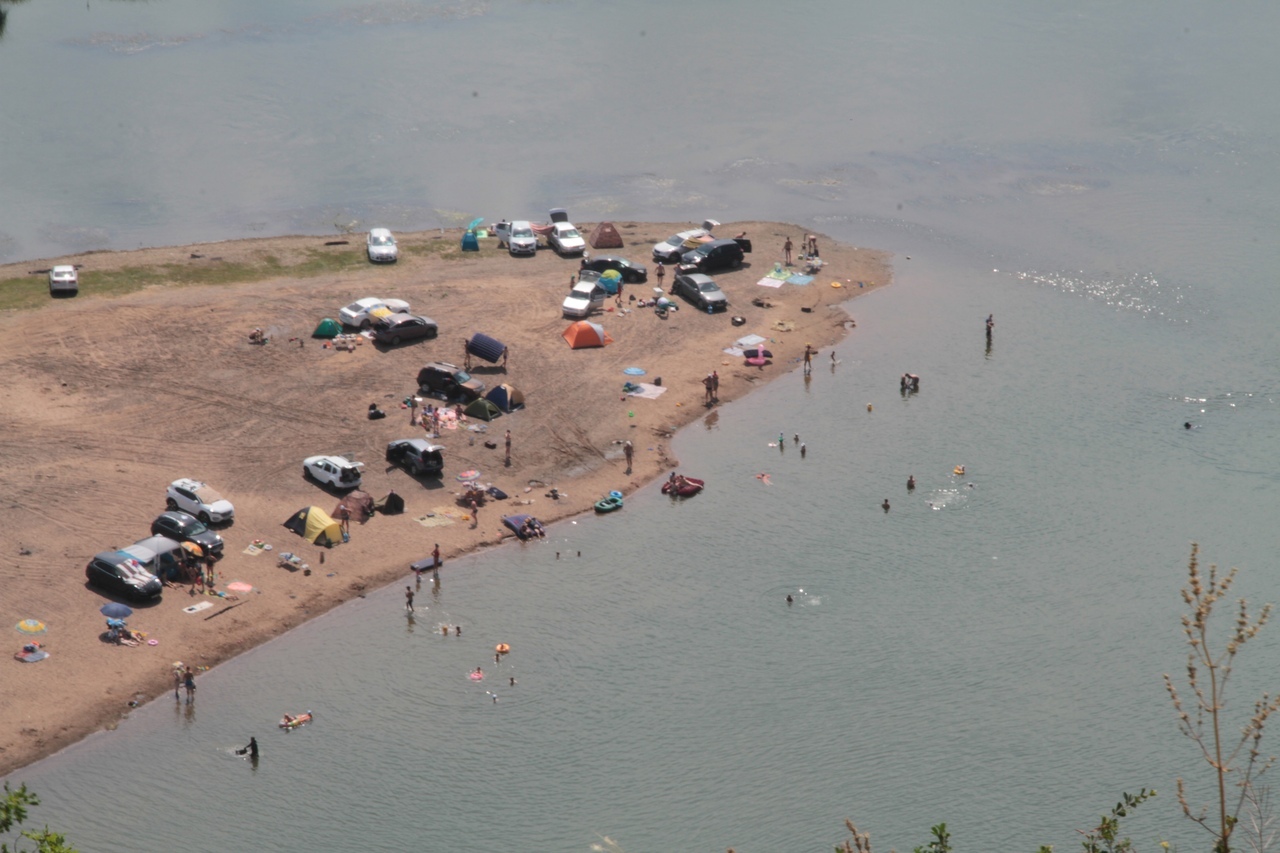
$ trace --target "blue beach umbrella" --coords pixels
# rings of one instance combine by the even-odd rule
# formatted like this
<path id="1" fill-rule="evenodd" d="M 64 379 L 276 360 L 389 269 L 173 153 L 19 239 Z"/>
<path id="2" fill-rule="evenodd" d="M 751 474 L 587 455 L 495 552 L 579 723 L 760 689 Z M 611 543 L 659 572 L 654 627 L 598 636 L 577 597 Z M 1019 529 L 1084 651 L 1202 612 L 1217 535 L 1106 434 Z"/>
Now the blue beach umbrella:
<path id="1" fill-rule="evenodd" d="M 115 602 L 109 602 L 100 608 L 100 612 L 105 616 L 111 618 L 122 619 L 132 615 L 132 609 L 123 603 Z"/>

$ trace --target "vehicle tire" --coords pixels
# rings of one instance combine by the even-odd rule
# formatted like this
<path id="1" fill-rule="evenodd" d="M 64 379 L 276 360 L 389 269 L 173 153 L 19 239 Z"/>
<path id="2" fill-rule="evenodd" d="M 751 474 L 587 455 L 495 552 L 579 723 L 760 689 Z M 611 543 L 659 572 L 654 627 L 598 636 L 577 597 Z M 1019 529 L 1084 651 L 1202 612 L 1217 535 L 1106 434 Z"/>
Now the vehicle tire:
<path id="1" fill-rule="evenodd" d="M 197 517 L 199 521 L 207 526 L 211 521 L 209 516 L 207 512 L 201 511 Z"/>
<path id="2" fill-rule="evenodd" d="M 309 470 L 304 466 L 302 470 L 302 473 L 304 480 L 310 481 L 314 480 Z"/>
<path id="3" fill-rule="evenodd" d="M 360 326 L 360 330 L 367 330 L 372 326 L 371 321 L 367 318 L 361 321 Z"/>
<path id="4" fill-rule="evenodd" d="M 390 340 L 390 345 L 394 347 L 398 346 L 401 342 L 400 336 L 393 336 Z"/>
<path id="5" fill-rule="evenodd" d="M 169 497 L 166 501 L 166 511 L 178 511 L 178 506 L 175 500 Z"/>

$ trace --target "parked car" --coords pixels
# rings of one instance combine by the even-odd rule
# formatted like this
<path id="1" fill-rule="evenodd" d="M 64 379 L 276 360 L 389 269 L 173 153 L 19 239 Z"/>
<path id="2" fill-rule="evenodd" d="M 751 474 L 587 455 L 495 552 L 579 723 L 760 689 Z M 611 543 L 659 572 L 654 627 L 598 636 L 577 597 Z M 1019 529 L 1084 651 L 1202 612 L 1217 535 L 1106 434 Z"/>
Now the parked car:
<path id="1" fill-rule="evenodd" d="M 417 377 L 420 393 L 442 397 L 446 400 L 462 398 L 468 401 L 476 399 L 485 391 L 485 384 L 453 364 L 442 362 L 432 362 L 421 369 Z"/>
<path id="2" fill-rule="evenodd" d="M 419 475 L 439 476 L 443 471 L 444 463 L 443 454 L 444 446 L 432 444 L 424 439 L 407 439 L 389 442 L 385 453 L 387 462 L 400 466 L 412 474 Z"/>
<path id="3" fill-rule="evenodd" d="M 495 233 L 499 242 L 499 247 L 507 247 L 510 255 L 532 255 L 536 253 L 537 247 L 537 238 L 532 229 L 531 222 L 524 220 L 518 220 L 509 223 L 505 221 L 499 222 L 495 227 Z"/>
<path id="4" fill-rule="evenodd" d="M 436 322 L 427 317 L 402 313 L 398 313 L 381 319 L 374 323 L 373 329 L 374 339 L 379 343 L 396 346 L 405 341 L 430 338 L 435 338 L 439 332 Z"/>
<path id="5" fill-rule="evenodd" d="M 553 222 L 552 230 L 548 237 L 548 244 L 561 255 L 582 255 L 586 248 L 586 242 L 573 224 L 568 222 Z"/>
<path id="6" fill-rule="evenodd" d="M 361 486 L 363 463 L 353 461 L 341 456 L 331 455 L 320 455 L 303 459 L 303 476 L 323 485 L 328 485 L 336 489 L 353 489 Z"/>
<path id="7" fill-rule="evenodd" d="M 575 318 L 584 318 L 603 307 L 609 295 L 605 288 L 599 283 L 600 273 L 589 270 L 583 270 L 578 280 L 563 301 L 562 309 L 564 317 Z"/>
<path id="8" fill-rule="evenodd" d="M 102 551 L 89 561 L 86 567 L 86 577 L 90 584 L 113 593 L 135 600 L 147 600 L 159 598 L 163 590 L 163 585 L 157 576 L 145 570 L 135 558 L 123 551 Z"/>
<path id="9" fill-rule="evenodd" d="M 726 310 L 728 306 L 727 297 L 713 279 L 701 273 L 685 273 L 675 275 L 672 287 L 672 293 L 681 296 L 697 308 L 708 312 Z"/>
<path id="10" fill-rule="evenodd" d="M 51 296 L 64 295 L 74 295 L 78 293 L 78 274 L 76 268 L 72 265 L 56 265 L 49 271 L 49 288 Z"/>
<path id="11" fill-rule="evenodd" d="M 623 282 L 629 284 L 647 282 L 648 269 L 642 265 L 616 255 L 601 255 L 593 257 L 584 257 L 581 269 L 603 273 L 607 270 L 616 270 L 621 274 Z"/>
<path id="12" fill-rule="evenodd" d="M 368 297 L 357 300 L 339 310 L 340 321 L 347 326 L 368 329 L 376 319 L 373 312 L 380 308 L 384 308 L 393 313 L 408 313 L 410 309 L 409 303 L 396 299 L 386 299 L 375 297 Z"/>
<path id="13" fill-rule="evenodd" d="M 167 491 L 166 508 L 171 511 L 180 510 L 194 516 L 205 524 L 228 522 L 234 519 L 234 510 L 233 505 L 205 483 L 194 479 L 184 478 L 171 483 Z"/>
<path id="14" fill-rule="evenodd" d="M 735 239 L 718 239 L 701 245 L 683 255 L 679 267 L 680 272 L 696 271 L 704 273 L 728 269 L 736 269 L 743 263 L 745 255 L 742 248 Z"/>
<path id="15" fill-rule="evenodd" d="M 199 546 L 205 554 L 220 557 L 224 550 L 224 540 L 220 535 L 214 532 L 196 518 L 182 511 L 168 511 L 159 516 L 152 522 L 151 529 L 152 534 L 165 536 L 179 542 L 191 542 Z"/>
<path id="16" fill-rule="evenodd" d="M 684 253 L 688 251 L 687 241 L 711 236 L 711 230 L 704 228 L 683 231 L 670 237 L 654 246 L 652 252 L 654 260 L 666 263 L 678 263 Z"/>
<path id="17" fill-rule="evenodd" d="M 398 258 L 398 249 L 396 241 L 388 228 L 374 228 L 367 235 L 367 255 L 369 260 L 374 263 L 395 263 Z"/>

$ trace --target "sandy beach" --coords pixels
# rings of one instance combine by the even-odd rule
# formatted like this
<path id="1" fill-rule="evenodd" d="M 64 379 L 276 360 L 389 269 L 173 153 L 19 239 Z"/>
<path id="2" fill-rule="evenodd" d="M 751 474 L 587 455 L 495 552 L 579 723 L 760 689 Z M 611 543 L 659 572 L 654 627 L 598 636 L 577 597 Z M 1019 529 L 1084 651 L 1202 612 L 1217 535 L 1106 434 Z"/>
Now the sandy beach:
<path id="1" fill-rule="evenodd" d="M 627 494 L 683 463 L 697 477 L 695 461 L 673 459 L 668 443 L 675 430 L 707 414 L 702 378 L 718 370 L 722 404 L 798 367 L 807 343 L 822 362 L 854 326 L 846 300 L 890 283 L 888 256 L 817 237 L 824 265 L 809 285 L 760 286 L 790 237 L 798 251 L 806 229 L 772 222 L 726 222 L 717 234 L 747 233 L 755 248 L 742 269 L 714 276 L 730 299 L 729 311 L 708 316 L 684 302 L 664 319 L 631 301 L 655 296 L 651 245 L 690 224 L 616 222 L 627 247 L 599 252 L 621 254 L 650 267 L 650 282 L 625 287 L 623 304 L 594 317 L 615 341 L 605 348 L 569 349 L 560 305 L 579 262 L 542 248 L 533 258 L 514 258 L 487 238 L 478 253 L 460 252 L 460 230 L 400 234 L 400 262 L 377 267 L 364 260 L 364 235 L 270 238 L 28 261 L 0 267 L 0 281 L 45 282 L 35 271 L 61 262 L 81 265 L 81 293 L 75 299 L 44 299 L 0 313 L 0 353 L 8 378 L 0 420 L 7 448 L 0 509 L 0 618 L 15 653 L 27 638 L 13 627 L 22 619 L 39 619 L 49 628 L 37 637 L 51 657 L 33 665 L 7 658 L 0 700 L 0 777 L 121 720 L 131 707 L 169 691 L 174 661 L 209 668 L 367 591 L 411 576 L 407 566 L 441 546 L 446 584 L 452 556 L 512 539 L 500 516 L 526 512 L 547 523 L 585 512 L 612 489 Z M 128 648 L 103 642 L 105 594 L 86 584 L 84 566 L 94 553 L 141 540 L 165 505 L 165 487 L 180 476 L 205 480 L 235 504 L 236 521 L 218 530 L 227 542 L 216 589 L 238 581 L 253 589 L 230 598 L 195 596 L 187 586 L 167 588 L 158 604 L 137 606 L 128 623 L 159 643 Z M 463 341 L 477 331 L 498 338 L 510 348 L 507 368 L 477 361 L 472 372 L 489 386 L 507 381 L 525 393 L 527 408 L 492 421 L 485 432 L 443 430 L 444 478 L 417 479 L 383 461 L 387 441 L 425 435 L 402 406 L 422 365 L 437 359 L 463 364 Z M 347 452 L 366 464 L 363 489 L 379 499 L 393 489 L 406 500 L 406 512 L 351 525 L 349 542 L 327 550 L 309 544 L 280 525 L 296 510 L 313 504 L 331 512 L 341 497 L 301 477 L 304 456 Z M 324 346 L 310 332 L 354 298 L 401 298 L 440 325 L 439 339 L 387 349 L 366 341 L 348 351 Z M 475 526 L 456 502 L 459 472 L 470 469 L 510 496 L 482 507 Z M 750 333 L 766 337 L 773 360 L 759 369 L 722 350 Z M 653 400 L 624 395 L 623 382 L 661 378 L 665 392 Z M 277 567 L 278 553 L 295 552 L 312 567 L 310 576 Z M 635 446 L 634 468 L 628 476 L 622 450 L 627 439 Z M 256 326 L 268 331 L 269 344 L 252 345 L 247 336 Z M 511 465 L 504 466 L 503 434 L 512 433 Z M 270 552 L 245 553 L 255 539 L 272 544 Z M 365 417 L 371 402 L 388 413 L 382 421 Z M 214 606 L 192 615 L 183 609 L 199 600 Z M 95 290 L 95 278 L 115 283 L 109 295 Z M 646 370 L 640 378 L 622 373 L 632 365 Z"/>

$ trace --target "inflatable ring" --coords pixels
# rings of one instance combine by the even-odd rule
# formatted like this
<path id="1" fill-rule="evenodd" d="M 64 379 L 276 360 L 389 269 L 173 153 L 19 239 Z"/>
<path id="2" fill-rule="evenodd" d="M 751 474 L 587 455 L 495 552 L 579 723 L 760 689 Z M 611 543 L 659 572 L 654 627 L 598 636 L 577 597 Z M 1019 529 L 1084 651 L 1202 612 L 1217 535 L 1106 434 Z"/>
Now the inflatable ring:
<path id="1" fill-rule="evenodd" d="M 483 679 L 483 674 L 476 672 L 471 672 L 468 677 L 474 681 L 479 681 Z"/>
<path id="2" fill-rule="evenodd" d="M 621 500 L 624 496 L 622 492 L 615 490 L 609 493 L 610 497 Z"/>
<path id="3" fill-rule="evenodd" d="M 736 315 L 731 318 L 731 324 L 734 326 L 740 326 L 745 325 L 746 321 L 745 317 L 738 315 Z"/>
<path id="4" fill-rule="evenodd" d="M 505 643 L 500 643 L 496 645 L 495 650 L 498 654 L 506 654 L 510 652 L 510 646 Z"/>
<path id="5" fill-rule="evenodd" d="M 961 476 L 965 474 L 965 470 L 964 466 L 957 466 L 953 469 L 953 473 L 957 476 Z"/>

